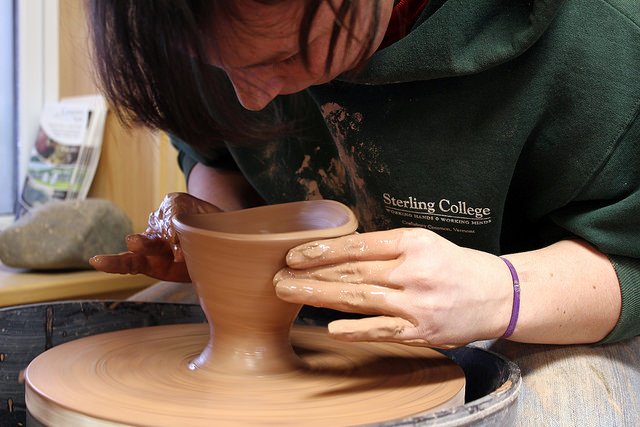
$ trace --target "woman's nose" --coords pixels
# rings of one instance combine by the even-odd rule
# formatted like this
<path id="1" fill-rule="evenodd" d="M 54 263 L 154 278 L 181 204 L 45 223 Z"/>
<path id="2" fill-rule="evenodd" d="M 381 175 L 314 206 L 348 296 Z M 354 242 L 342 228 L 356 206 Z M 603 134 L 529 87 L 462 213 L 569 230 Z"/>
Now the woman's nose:
<path id="1" fill-rule="evenodd" d="M 242 106 L 249 110 L 257 111 L 262 109 L 281 92 L 284 85 L 284 79 L 279 76 L 260 76 L 247 70 L 243 72 L 234 72 L 228 73 L 238 99 Z"/>

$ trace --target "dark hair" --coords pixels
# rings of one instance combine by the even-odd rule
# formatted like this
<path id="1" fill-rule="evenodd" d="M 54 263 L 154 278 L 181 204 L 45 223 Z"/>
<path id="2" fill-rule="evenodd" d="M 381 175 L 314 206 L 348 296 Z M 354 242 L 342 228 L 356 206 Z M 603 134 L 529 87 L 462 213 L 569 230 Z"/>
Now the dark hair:
<path id="1" fill-rule="evenodd" d="M 195 146 L 225 140 L 237 143 L 267 139 L 292 127 L 283 118 L 273 103 L 261 112 L 248 112 L 240 104 L 224 71 L 207 64 L 203 41 L 215 15 L 240 18 L 233 0 L 91 0 L 87 9 L 90 29 L 95 76 L 100 89 L 119 118 L 126 124 L 139 124 L 169 132 Z M 336 18 L 326 67 L 330 66 L 339 32 L 354 27 L 358 0 L 344 0 L 335 10 Z M 325 0 L 305 0 L 305 11 L 300 27 L 299 44 L 303 60 L 308 64 L 307 45 L 310 27 L 319 7 Z M 371 6 L 375 12 L 368 39 L 359 57 L 359 66 L 363 64 L 372 46 L 373 34 L 379 21 L 379 1 L 371 1 Z M 252 0 L 264 4 L 274 4 L 283 0 Z"/>

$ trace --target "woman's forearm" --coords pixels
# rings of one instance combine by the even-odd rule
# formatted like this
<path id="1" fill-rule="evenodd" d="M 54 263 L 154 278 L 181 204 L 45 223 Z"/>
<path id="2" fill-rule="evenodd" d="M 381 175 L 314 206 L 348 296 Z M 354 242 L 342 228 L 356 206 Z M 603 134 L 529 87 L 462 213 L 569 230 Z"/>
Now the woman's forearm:
<path id="1" fill-rule="evenodd" d="M 563 344 L 596 342 L 607 336 L 617 323 L 621 308 L 621 293 L 616 273 L 608 257 L 581 240 L 565 240 L 536 251 L 512 254 L 505 256 L 512 262 L 518 273 L 521 285 L 521 297 L 520 312 L 517 327 L 510 339 L 522 342 Z"/>
<path id="2" fill-rule="evenodd" d="M 189 175 L 188 182 L 188 192 L 192 195 L 215 205 L 224 211 L 243 209 L 259 205 L 264 203 L 260 197 L 241 173 L 235 170 L 227 170 L 211 168 L 198 163 L 194 167 Z"/>

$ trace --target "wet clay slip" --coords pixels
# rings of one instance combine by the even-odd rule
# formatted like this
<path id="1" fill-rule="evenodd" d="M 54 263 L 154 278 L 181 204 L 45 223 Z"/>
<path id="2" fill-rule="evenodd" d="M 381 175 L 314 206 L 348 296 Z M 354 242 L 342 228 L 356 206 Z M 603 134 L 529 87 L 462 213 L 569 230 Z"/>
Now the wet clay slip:
<path id="1" fill-rule="evenodd" d="M 268 206 L 235 212 L 180 216 L 174 221 L 192 280 L 209 323 L 139 328 L 91 336 L 57 346 L 38 356 L 28 367 L 25 375 L 27 409 L 37 421 L 50 426 L 102 426 L 125 425 L 148 426 L 203 425 L 358 425 L 387 422 L 414 417 L 420 414 L 463 404 L 465 379 L 462 370 L 446 357 L 431 349 L 387 343 L 344 343 L 327 338 L 325 328 L 291 326 L 301 306 L 284 302 L 276 297 L 272 281 L 274 274 L 283 267 L 287 250 L 303 242 L 352 234 L 358 224 L 350 209 L 336 202 L 319 200 Z"/>

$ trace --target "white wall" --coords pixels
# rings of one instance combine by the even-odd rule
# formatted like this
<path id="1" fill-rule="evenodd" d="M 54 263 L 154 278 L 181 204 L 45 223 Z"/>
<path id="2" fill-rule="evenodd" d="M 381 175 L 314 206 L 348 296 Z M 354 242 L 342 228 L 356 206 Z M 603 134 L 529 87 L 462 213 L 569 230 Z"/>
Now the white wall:
<path id="1" fill-rule="evenodd" d="M 19 111 L 18 134 L 18 142 L 20 157 L 18 174 L 20 186 L 24 179 L 30 148 L 37 135 L 38 129 L 39 116 L 45 102 L 57 101 L 59 92 L 58 38 L 58 26 L 59 4 L 58 0 L 18 0 L 18 107 Z"/>

